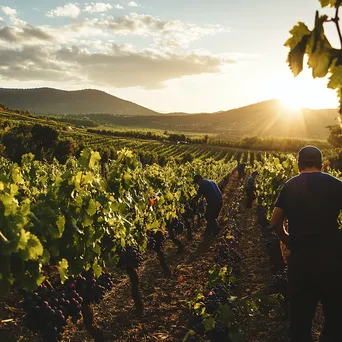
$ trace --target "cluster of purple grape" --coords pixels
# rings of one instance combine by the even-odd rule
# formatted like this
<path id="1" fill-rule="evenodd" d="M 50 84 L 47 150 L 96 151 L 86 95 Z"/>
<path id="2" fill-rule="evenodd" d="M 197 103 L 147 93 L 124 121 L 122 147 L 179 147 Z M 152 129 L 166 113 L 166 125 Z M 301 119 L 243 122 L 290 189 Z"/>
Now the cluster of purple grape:
<path id="1" fill-rule="evenodd" d="M 168 222 L 166 226 L 166 227 L 169 232 L 172 231 L 175 235 L 179 235 L 179 234 L 183 233 L 184 229 L 184 225 L 179 218 L 174 218 Z"/>
<path id="2" fill-rule="evenodd" d="M 78 276 L 74 277 L 69 277 L 65 284 L 67 287 L 73 289 L 79 293 L 81 297 L 87 303 L 99 303 L 103 298 L 105 292 L 111 290 L 113 286 L 113 281 L 108 273 L 102 273 L 99 278 L 95 278 L 92 272 L 88 271 Z"/>
<path id="3" fill-rule="evenodd" d="M 134 246 L 130 245 L 132 246 L 127 246 L 125 250 L 122 250 L 118 251 L 119 259 L 119 261 L 117 265 L 119 268 L 123 268 L 138 269 L 142 262 L 142 256 L 137 246 Z"/>
<path id="4" fill-rule="evenodd" d="M 61 339 L 61 334 L 64 330 L 68 317 L 71 317 L 72 321 L 75 323 L 82 317 L 81 308 L 83 300 L 77 292 L 77 291 L 71 288 L 64 287 L 57 291 L 49 287 L 42 285 L 37 291 L 27 295 L 24 297 L 23 306 L 25 313 L 25 323 L 30 330 L 36 333 L 40 332 L 44 341 L 49 341 L 53 342 Z"/>
<path id="5" fill-rule="evenodd" d="M 165 240 L 165 236 L 163 232 L 159 230 L 154 233 L 152 231 L 148 236 L 147 247 L 148 249 L 157 252 L 161 252 L 164 248 Z"/>
<path id="6" fill-rule="evenodd" d="M 239 252 L 232 246 L 236 246 L 236 242 L 232 240 L 232 242 L 231 243 L 227 242 L 221 242 L 221 243 L 218 248 L 218 252 L 215 258 L 215 262 L 221 266 L 228 265 L 232 267 L 237 270 L 238 269 L 238 265 L 241 259 Z"/>
<path id="7" fill-rule="evenodd" d="M 75 323 L 82 318 L 82 309 L 83 303 L 87 304 L 95 302 L 97 303 L 102 299 L 105 292 L 111 289 L 113 285 L 113 281 L 108 273 L 102 273 L 99 278 L 95 279 L 92 272 L 87 271 L 75 277 L 69 277 L 63 285 L 59 282 L 55 282 L 53 287 L 43 284 L 34 293 L 25 293 L 22 305 L 25 312 L 25 323 L 28 328 L 35 333 L 40 332 L 44 341 L 54 342 L 60 340 L 68 319 L 70 316 L 71 322 Z"/>

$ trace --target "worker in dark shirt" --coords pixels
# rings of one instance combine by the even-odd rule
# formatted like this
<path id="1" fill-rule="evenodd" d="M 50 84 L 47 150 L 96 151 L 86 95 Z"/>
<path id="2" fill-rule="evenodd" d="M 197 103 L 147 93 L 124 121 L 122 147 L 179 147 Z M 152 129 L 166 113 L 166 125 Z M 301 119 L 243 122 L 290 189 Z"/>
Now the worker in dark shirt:
<path id="1" fill-rule="evenodd" d="M 234 170 L 233 169 L 233 173 L 236 172 L 238 173 L 238 176 L 241 180 L 244 177 L 245 173 L 246 164 L 244 163 L 238 163 L 238 164 Z"/>
<path id="2" fill-rule="evenodd" d="M 220 190 L 215 182 L 211 180 L 205 179 L 199 174 L 194 176 L 194 182 L 199 185 L 199 188 L 197 194 L 193 199 L 193 201 L 198 201 L 199 198 L 203 196 L 205 197 L 207 204 L 205 216 L 207 223 L 206 233 L 209 235 L 214 235 L 218 234 L 220 230 L 217 219 L 219 215 L 220 211 L 222 207 L 222 194 Z"/>
<path id="3" fill-rule="evenodd" d="M 342 205 L 342 181 L 322 172 L 322 155 L 319 149 L 310 145 L 300 150 L 298 158 L 299 175 L 292 178 L 284 185 L 277 199 L 271 220 L 271 229 L 274 229 L 281 241 L 287 245 L 290 250 L 290 255 L 288 259 L 288 274 L 290 325 L 290 336 L 292 342 L 312 342 L 312 323 L 318 303 L 321 301 L 324 313 L 325 325 L 321 341 L 334 342 L 342 341 L 342 232 L 338 227 L 338 218 Z M 284 228 L 283 223 L 285 216 L 288 220 L 288 233 Z"/>
<path id="4" fill-rule="evenodd" d="M 248 178 L 245 185 L 246 197 L 246 207 L 251 209 L 253 201 L 256 199 L 255 189 L 256 191 L 255 184 L 255 180 L 258 175 L 258 173 L 257 171 L 253 171 L 251 175 Z"/>

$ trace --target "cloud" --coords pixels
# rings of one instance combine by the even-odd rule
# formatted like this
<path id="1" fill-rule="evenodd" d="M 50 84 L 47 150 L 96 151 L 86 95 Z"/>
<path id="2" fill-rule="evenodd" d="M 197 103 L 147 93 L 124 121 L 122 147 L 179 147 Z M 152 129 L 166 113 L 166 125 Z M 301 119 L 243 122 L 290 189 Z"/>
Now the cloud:
<path id="1" fill-rule="evenodd" d="M 12 43 L 17 43 L 42 40 L 45 41 L 53 41 L 54 37 L 49 34 L 44 29 L 27 24 L 20 27 L 11 27 L 7 26 L 0 28 L 0 40 L 6 41 Z"/>
<path id="2" fill-rule="evenodd" d="M 133 7 L 139 7 L 141 6 L 136 3 L 137 2 L 132 1 L 128 3 L 128 6 Z"/>
<path id="3" fill-rule="evenodd" d="M 112 43 L 104 47 L 103 51 L 97 52 L 91 52 L 93 47 L 88 45 L 82 46 L 62 47 L 58 48 L 54 45 L 43 45 L 25 46 L 18 48 L 0 48 L 0 79 L 12 80 L 57 81 L 63 80 L 109 87 L 142 87 L 148 89 L 162 88 L 165 81 L 186 76 L 208 73 L 217 73 L 222 65 L 227 62 L 218 57 L 198 54 L 194 52 L 186 54 L 166 53 L 161 53 L 151 50 L 137 51 L 126 45 L 117 45 Z"/>
<path id="4" fill-rule="evenodd" d="M 101 20 L 97 19 L 88 19 L 72 25 L 74 31 L 78 31 L 85 28 L 85 27 L 110 31 L 111 33 L 123 35 L 131 34 L 143 36 L 150 36 L 154 37 L 156 45 L 171 48 L 175 48 L 181 46 L 186 47 L 190 42 L 195 41 L 205 36 L 212 35 L 222 32 L 227 32 L 228 30 L 216 25 L 207 25 L 202 27 L 195 24 L 191 24 L 176 20 L 165 20 L 149 15 L 132 13 L 128 15 L 117 17 L 113 17 L 109 16 Z"/>
<path id="5" fill-rule="evenodd" d="M 66 5 L 58 7 L 55 9 L 48 12 L 47 13 L 46 15 L 49 17 L 67 17 L 76 18 L 80 15 L 81 11 L 79 7 L 76 4 L 68 3 Z"/>
<path id="6" fill-rule="evenodd" d="M 81 79 L 77 74 L 68 70 L 68 65 L 53 58 L 53 50 L 43 45 L 39 46 L 25 46 L 21 48 L 0 48 L 0 79 L 24 81 L 36 80 L 39 81 L 47 80 L 52 81 L 74 80 Z"/>
<path id="7" fill-rule="evenodd" d="M 84 11 L 91 13 L 98 13 L 105 12 L 113 8 L 113 6 L 109 3 L 92 3 L 90 4 L 86 4 Z"/>
<path id="8" fill-rule="evenodd" d="M 3 13 L 9 16 L 16 16 L 17 14 L 17 13 L 16 9 L 11 8 L 7 6 L 1 6 L 1 11 L 2 9 Z"/>
<path id="9" fill-rule="evenodd" d="M 150 89 L 163 87 L 166 81 L 186 76 L 220 72 L 221 68 L 230 63 L 235 63 L 235 59 L 222 55 L 212 55 L 208 52 L 189 50 L 188 44 L 207 35 L 213 35 L 225 30 L 219 26 L 200 26 L 175 20 L 164 20 L 148 15 L 132 14 L 116 17 L 104 14 L 102 18 L 78 19 L 69 24 L 60 26 L 33 26 L 21 20 L 15 16 L 10 18 L 10 26 L 4 26 L 0 24 L 0 79 L 19 81 L 23 80 L 40 81 L 51 81 L 58 82 L 62 80 L 73 84 L 112 87 L 140 87 Z M 126 36 L 128 43 L 131 35 L 151 38 L 145 48 L 139 49 L 129 44 L 120 44 L 114 43 L 118 36 Z M 58 7 L 54 10 L 49 12 L 51 16 L 66 15 L 66 7 L 77 8 L 73 16 L 78 16 L 80 8 L 70 3 L 63 7 Z M 109 3 L 104 3 L 104 7 L 95 2 L 87 4 L 89 12 L 107 9 Z M 68 10 L 69 17 L 72 10 Z"/>
<path id="10" fill-rule="evenodd" d="M 213 56 L 199 55 L 195 53 L 191 53 L 186 55 L 180 55 L 173 53 L 159 53 L 152 50 L 135 51 L 123 46 L 112 44 L 111 49 L 106 52 L 96 53 L 91 53 L 85 48 L 75 46 L 68 48 L 63 48 L 56 52 L 56 59 L 74 65 L 76 69 L 81 71 L 81 74 L 86 76 L 89 82 L 102 86 L 113 87 L 130 87 L 139 86 L 150 89 L 162 87 L 164 82 L 170 79 L 178 78 L 189 75 L 196 75 L 204 73 L 215 73 L 219 71 L 223 61 Z"/>

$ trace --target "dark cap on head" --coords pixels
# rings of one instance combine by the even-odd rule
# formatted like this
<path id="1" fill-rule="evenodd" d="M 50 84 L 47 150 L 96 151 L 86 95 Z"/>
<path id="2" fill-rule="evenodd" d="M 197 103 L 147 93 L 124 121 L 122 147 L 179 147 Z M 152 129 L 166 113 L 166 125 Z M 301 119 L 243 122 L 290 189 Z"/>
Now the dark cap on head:
<path id="1" fill-rule="evenodd" d="M 194 182 L 197 183 L 203 178 L 200 174 L 196 174 L 194 177 Z"/>
<path id="2" fill-rule="evenodd" d="M 321 164 L 322 162 L 322 154 L 320 150 L 317 147 L 313 146 L 305 146 L 299 151 L 298 156 L 298 163 L 302 164 L 305 163 L 316 163 Z"/>

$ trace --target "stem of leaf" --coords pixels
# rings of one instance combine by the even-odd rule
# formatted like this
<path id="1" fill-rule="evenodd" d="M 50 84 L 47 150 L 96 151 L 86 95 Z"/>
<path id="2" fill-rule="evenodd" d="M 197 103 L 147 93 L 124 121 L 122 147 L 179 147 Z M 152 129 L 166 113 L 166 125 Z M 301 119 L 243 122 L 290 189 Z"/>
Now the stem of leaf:
<path id="1" fill-rule="evenodd" d="M 342 35 L 341 30 L 339 24 L 339 7 L 337 7 L 336 10 L 335 18 L 333 20 L 336 26 L 338 32 L 339 40 L 340 38 L 341 48 L 342 46 Z"/>

